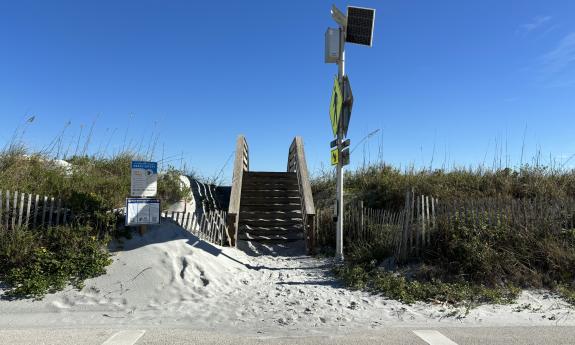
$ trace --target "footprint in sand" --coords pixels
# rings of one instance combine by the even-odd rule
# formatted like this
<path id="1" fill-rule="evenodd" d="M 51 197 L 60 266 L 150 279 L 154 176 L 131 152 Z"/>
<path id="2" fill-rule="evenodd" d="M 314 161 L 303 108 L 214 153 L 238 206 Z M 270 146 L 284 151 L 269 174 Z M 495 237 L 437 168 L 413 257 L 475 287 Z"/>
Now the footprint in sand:
<path id="1" fill-rule="evenodd" d="M 63 301 L 54 301 L 53 300 L 52 305 L 59 309 L 67 309 L 71 308 L 71 306 L 70 304 Z"/>

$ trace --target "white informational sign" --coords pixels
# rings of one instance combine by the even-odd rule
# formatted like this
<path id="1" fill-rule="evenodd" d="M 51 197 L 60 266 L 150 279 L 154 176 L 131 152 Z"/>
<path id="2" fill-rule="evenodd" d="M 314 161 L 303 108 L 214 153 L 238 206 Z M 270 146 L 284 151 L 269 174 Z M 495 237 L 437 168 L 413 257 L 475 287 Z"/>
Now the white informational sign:
<path id="1" fill-rule="evenodd" d="M 125 225 L 128 226 L 159 224 L 160 220 L 160 201 L 157 199 L 133 198 L 126 198 L 126 218 Z"/>
<path id="2" fill-rule="evenodd" d="M 157 162 L 132 161 L 131 172 L 131 196 L 136 197 L 156 197 L 157 193 Z"/>

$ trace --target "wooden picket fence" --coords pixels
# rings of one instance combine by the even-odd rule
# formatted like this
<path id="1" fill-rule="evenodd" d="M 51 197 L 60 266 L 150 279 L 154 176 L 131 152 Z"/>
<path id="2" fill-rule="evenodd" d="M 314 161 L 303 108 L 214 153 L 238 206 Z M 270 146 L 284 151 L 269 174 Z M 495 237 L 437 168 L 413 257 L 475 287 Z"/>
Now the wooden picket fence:
<path id="1" fill-rule="evenodd" d="M 403 212 L 404 217 L 402 223 L 401 234 L 395 244 L 395 257 L 398 262 L 406 262 L 409 258 L 421 256 L 422 250 L 430 245 L 432 233 L 437 230 L 437 213 L 439 202 L 437 198 L 424 195 L 418 195 L 413 190 L 407 191 L 405 197 L 405 204 Z"/>
<path id="2" fill-rule="evenodd" d="M 362 202 L 357 203 L 359 204 L 346 205 L 344 209 L 344 245 L 348 245 L 352 243 L 362 241 L 369 242 L 376 238 L 381 239 L 383 237 L 388 241 L 395 243 L 402 228 L 404 216 L 403 211 L 399 212 L 393 212 L 388 210 L 365 208 Z M 317 209 L 314 228 L 315 232 L 316 246 L 323 247 L 328 246 L 335 247 L 336 230 L 333 212 L 333 209 Z"/>
<path id="3" fill-rule="evenodd" d="M 436 198 L 423 195 L 417 195 L 412 191 L 408 191 L 406 195 L 405 207 L 399 211 L 365 208 L 362 201 L 356 204 L 349 204 L 344 207 L 344 246 L 359 242 L 371 242 L 386 243 L 393 252 L 397 261 L 402 262 L 420 254 L 424 248 L 430 244 L 431 233 L 437 229 L 436 213 L 438 202 Z M 334 247 L 336 234 L 333 209 L 320 209 L 316 211 L 315 228 L 316 245 L 320 247 L 327 246 Z"/>
<path id="4" fill-rule="evenodd" d="M 371 242 L 386 243 L 393 249 L 396 262 L 401 263 L 420 258 L 426 249 L 433 250 L 434 242 L 451 232 L 472 229 L 476 231 L 493 231 L 498 227 L 511 231 L 542 232 L 559 236 L 563 233 L 575 231 L 575 198 L 531 198 L 522 199 L 503 197 L 457 199 L 440 201 L 434 197 L 418 194 L 412 190 L 405 193 L 405 206 L 401 211 L 378 210 L 363 207 L 362 203 L 346 205 L 344 212 L 344 245 L 360 242 L 370 243 Z M 317 213 L 315 228 L 317 245 L 335 247 L 335 225 L 332 209 L 319 209 Z M 440 230 L 441 236 L 437 236 Z"/>
<path id="5" fill-rule="evenodd" d="M 453 231 L 457 227 L 463 226 L 480 230 L 484 230 L 501 227 L 515 231 L 537 231 L 559 235 L 563 232 L 575 229 L 575 198 L 534 198 L 524 199 L 502 198 L 481 198 L 479 199 L 466 199 L 446 201 L 438 208 L 438 221 L 444 231 Z"/>
<path id="6" fill-rule="evenodd" d="M 170 219 L 191 233 L 206 241 L 223 246 L 227 242 L 226 227 L 226 212 L 222 210 L 211 210 L 202 214 L 197 214 L 194 212 L 163 212 L 162 216 L 167 219 Z"/>
<path id="7" fill-rule="evenodd" d="M 18 191 L 0 190 L 0 227 L 10 230 L 22 227 L 31 228 L 54 226 L 68 224 L 71 218 L 71 211 L 62 205 L 62 200 L 52 197 L 23 193 Z"/>

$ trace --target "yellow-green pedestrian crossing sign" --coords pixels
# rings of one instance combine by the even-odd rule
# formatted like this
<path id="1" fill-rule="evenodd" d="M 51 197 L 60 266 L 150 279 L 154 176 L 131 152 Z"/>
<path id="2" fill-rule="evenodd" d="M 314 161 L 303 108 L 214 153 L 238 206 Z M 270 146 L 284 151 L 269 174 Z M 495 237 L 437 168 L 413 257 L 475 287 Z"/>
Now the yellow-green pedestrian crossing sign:
<path id="1" fill-rule="evenodd" d="M 339 160 L 338 158 L 339 158 L 338 150 L 339 149 L 335 148 L 331 150 L 331 165 L 337 165 Z"/>
<path id="2" fill-rule="evenodd" d="M 333 135 L 336 136 L 338 131 L 342 109 L 343 102 L 343 98 L 341 89 L 339 81 L 337 75 L 334 80 L 334 83 L 331 97 L 330 106 L 330 111 L 329 109 L 331 123 L 332 127 Z"/>

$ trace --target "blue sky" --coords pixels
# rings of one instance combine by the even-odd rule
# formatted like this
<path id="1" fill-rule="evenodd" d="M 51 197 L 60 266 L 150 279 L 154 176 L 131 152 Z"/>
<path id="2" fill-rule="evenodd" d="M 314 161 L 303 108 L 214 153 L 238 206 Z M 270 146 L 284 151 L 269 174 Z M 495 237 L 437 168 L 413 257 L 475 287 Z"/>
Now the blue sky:
<path id="1" fill-rule="evenodd" d="M 288 146 L 295 135 L 303 135 L 310 171 L 329 167 L 329 143 L 332 139 L 328 111 L 330 94 L 336 65 L 323 63 L 324 33 L 328 26 L 335 26 L 329 12 L 332 1 L 52 1 L 3 1 L 0 5 L 0 142 L 5 144 L 30 115 L 36 119 L 25 128 L 24 140 L 31 149 L 43 149 L 67 126 L 62 146 L 74 150 L 82 129 L 82 142 L 94 121 L 90 154 L 107 148 L 109 153 L 129 144 L 145 151 L 152 137 L 157 137 L 156 158 L 176 156 L 170 163 L 179 166 L 182 160 L 205 176 L 214 176 L 223 167 L 234 148 L 236 135 L 243 132 L 248 138 L 251 170 L 280 171 L 285 170 Z M 492 165 L 496 155 L 513 166 L 519 163 L 523 147 L 523 161 L 528 161 L 540 150 L 543 161 L 554 160 L 570 168 L 575 160 L 566 161 L 575 151 L 575 1 L 363 1 L 334 3 L 343 10 L 348 4 L 377 8 L 373 48 L 347 44 L 347 72 L 356 98 L 348 135 L 353 147 L 367 134 L 379 128 L 380 132 L 353 152 L 351 168 L 381 158 L 392 165 L 426 167 Z M 232 166 L 231 160 L 223 171 L 229 181 Z"/>

